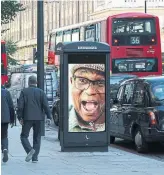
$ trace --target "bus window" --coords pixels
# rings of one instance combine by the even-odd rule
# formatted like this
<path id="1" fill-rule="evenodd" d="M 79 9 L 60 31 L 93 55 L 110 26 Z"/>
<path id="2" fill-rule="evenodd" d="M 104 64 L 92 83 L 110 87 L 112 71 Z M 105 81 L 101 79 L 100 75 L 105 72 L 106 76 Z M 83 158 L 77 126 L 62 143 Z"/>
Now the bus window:
<path id="1" fill-rule="evenodd" d="M 128 58 L 124 59 L 120 58 L 122 59 L 113 59 L 112 62 L 112 73 L 121 73 L 138 72 L 157 72 L 158 70 L 158 60 L 155 58 L 141 58 L 143 59 L 135 58 Z"/>
<path id="2" fill-rule="evenodd" d="M 50 35 L 50 38 L 49 49 L 53 51 L 55 50 L 55 34 L 51 34 L 53 35 Z"/>
<path id="3" fill-rule="evenodd" d="M 96 26 L 96 40 L 94 41 L 100 42 L 101 40 L 101 23 L 97 23 Z"/>
<path id="4" fill-rule="evenodd" d="M 72 32 L 72 41 L 79 41 L 80 39 L 79 35 L 80 37 L 80 29 L 78 27 L 77 29 L 73 29 Z"/>
<path id="5" fill-rule="evenodd" d="M 4 75 L 5 74 L 5 70 L 3 60 L 1 58 L 1 75 Z"/>
<path id="6" fill-rule="evenodd" d="M 64 42 L 70 42 L 71 40 L 71 30 L 68 30 L 63 32 L 63 36 Z"/>
<path id="7" fill-rule="evenodd" d="M 62 42 L 62 37 L 63 39 L 62 34 L 62 32 L 57 32 L 56 35 L 56 45 L 60 42 Z"/>
<path id="8" fill-rule="evenodd" d="M 148 22 L 145 22 L 145 31 L 151 33 L 152 32 L 151 25 L 150 21 L 146 21 Z"/>
<path id="9" fill-rule="evenodd" d="M 85 41 L 95 41 L 96 39 L 96 26 L 94 23 L 93 25 L 87 26 L 85 28 Z"/>
<path id="10" fill-rule="evenodd" d="M 127 46 L 148 45 L 156 45 L 157 43 L 157 41 L 155 31 L 155 23 L 154 19 L 144 19 L 138 18 L 134 19 L 131 18 L 127 19 L 114 19 L 113 22 L 113 29 L 112 41 L 112 45 L 115 46 L 117 45 L 122 46 Z M 115 42 L 116 41 L 118 42 Z"/>
<path id="11" fill-rule="evenodd" d="M 127 19 L 114 19 L 113 22 L 113 34 L 131 34 L 148 33 L 152 34 L 153 33 L 154 35 L 155 31 L 155 23 L 153 19 L 138 19 L 140 18 L 134 19 L 130 19 L 131 18 Z"/>

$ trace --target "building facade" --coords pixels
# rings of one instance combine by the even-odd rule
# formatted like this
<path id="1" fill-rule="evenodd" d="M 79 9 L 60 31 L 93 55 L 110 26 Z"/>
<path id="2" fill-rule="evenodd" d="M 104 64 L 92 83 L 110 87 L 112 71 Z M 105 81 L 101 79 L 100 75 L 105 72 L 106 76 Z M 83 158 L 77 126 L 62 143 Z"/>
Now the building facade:
<path id="1" fill-rule="evenodd" d="M 31 0 L 22 1 L 20 0 L 20 3 L 22 3 L 26 9 L 25 11 L 19 12 L 15 20 L 10 23 L 1 27 L 4 29 L 9 29 L 8 31 L 4 33 L 3 38 L 7 40 L 11 40 L 18 43 L 17 44 L 19 49 L 15 55 L 14 54 L 14 58 L 18 60 L 22 63 L 32 63 L 33 59 L 33 48 L 37 48 L 37 1 Z M 52 0 L 48 0 L 46 1 L 44 0 L 44 38 L 45 46 L 44 50 L 45 60 L 46 61 L 48 54 L 48 44 L 49 34 L 51 30 L 68 25 L 69 25 L 89 20 L 89 14 L 90 14 L 94 12 L 94 5 L 93 1 L 89 1 L 83 0 L 84 1 L 70 0 L 65 1 L 59 0 L 60 1 Z"/>
<path id="2" fill-rule="evenodd" d="M 145 12 L 145 6 L 146 8 L 146 13 L 158 16 L 159 18 L 160 25 L 161 43 L 162 51 L 164 54 L 164 0 L 146 0 L 146 4 L 145 5 L 145 0 L 99 0 L 94 2 L 94 14 L 93 12 L 90 16 L 90 19 L 95 19 L 105 17 L 116 14 L 127 12 Z"/>
<path id="3" fill-rule="evenodd" d="M 45 60 L 46 61 L 48 53 L 48 46 L 49 34 L 53 29 L 73 24 L 86 21 L 88 20 L 97 19 L 111 15 L 126 12 L 145 12 L 145 0 L 64 0 L 66 1 L 61 0 L 55 1 L 57 0 L 44 0 L 44 36 L 45 46 L 44 50 Z M 14 58 L 21 61 L 23 63 L 32 63 L 33 57 L 33 48 L 36 48 L 37 44 L 37 1 L 32 0 L 20 1 L 26 8 L 26 10 L 19 13 L 14 21 L 9 24 L 3 26 L 3 29 L 9 29 L 3 37 L 7 40 L 11 39 L 12 40 L 18 43 L 19 51 L 15 54 Z M 164 0 L 147 0 L 147 13 L 159 16 L 161 31 L 161 36 L 162 50 L 164 53 Z"/>

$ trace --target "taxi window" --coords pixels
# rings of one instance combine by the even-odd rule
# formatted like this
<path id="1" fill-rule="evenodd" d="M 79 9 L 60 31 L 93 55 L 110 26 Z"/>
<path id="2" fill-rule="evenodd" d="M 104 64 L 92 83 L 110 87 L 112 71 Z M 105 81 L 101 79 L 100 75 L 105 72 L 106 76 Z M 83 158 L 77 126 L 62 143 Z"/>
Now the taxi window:
<path id="1" fill-rule="evenodd" d="M 117 99 L 120 101 L 122 98 L 122 93 L 123 95 L 122 91 L 123 93 L 124 86 L 121 86 L 118 91 L 117 95 Z"/>
<path id="2" fill-rule="evenodd" d="M 144 88 L 142 84 L 137 84 L 134 94 L 134 104 L 141 105 L 143 105 L 144 101 Z"/>
<path id="3" fill-rule="evenodd" d="M 164 100 L 164 84 L 160 85 L 157 85 L 153 87 L 153 94 L 156 100 Z"/>
<path id="4" fill-rule="evenodd" d="M 134 82 L 133 84 L 131 83 L 129 84 L 127 84 L 126 83 L 124 92 L 123 97 L 123 104 L 132 104 L 133 97 L 134 87 Z"/>

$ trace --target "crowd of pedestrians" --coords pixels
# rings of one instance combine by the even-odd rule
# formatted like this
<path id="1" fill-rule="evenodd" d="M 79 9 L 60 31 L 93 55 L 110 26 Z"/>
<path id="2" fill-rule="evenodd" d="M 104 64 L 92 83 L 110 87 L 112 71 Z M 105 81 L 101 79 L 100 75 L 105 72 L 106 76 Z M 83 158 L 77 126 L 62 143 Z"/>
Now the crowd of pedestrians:
<path id="1" fill-rule="evenodd" d="M 46 121 L 49 126 L 51 123 L 51 114 L 46 95 L 43 90 L 37 88 L 37 80 L 35 76 L 30 76 L 28 82 L 28 88 L 24 88 L 21 92 L 20 96 L 18 100 L 17 113 L 17 117 L 22 127 L 22 130 L 20 134 L 20 137 L 22 145 L 27 154 L 25 161 L 28 162 L 32 159 L 32 162 L 37 162 L 41 144 L 41 122 L 45 119 L 45 113 L 47 117 Z M 10 123 L 11 127 L 15 126 L 14 125 L 15 113 L 13 102 L 9 91 L 3 86 L 1 86 L 1 148 L 3 156 L 2 157 L 2 161 L 7 163 L 8 159 L 8 127 Z M 33 128 L 33 145 L 32 147 L 28 139 L 31 128 Z"/>

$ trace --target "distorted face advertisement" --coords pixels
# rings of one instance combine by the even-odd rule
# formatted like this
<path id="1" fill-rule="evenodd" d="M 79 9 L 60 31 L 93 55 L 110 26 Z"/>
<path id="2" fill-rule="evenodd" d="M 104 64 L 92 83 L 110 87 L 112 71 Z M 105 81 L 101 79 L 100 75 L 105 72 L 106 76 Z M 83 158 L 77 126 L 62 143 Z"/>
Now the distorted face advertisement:
<path id="1" fill-rule="evenodd" d="M 69 77 L 69 81 L 68 85 L 69 91 L 69 107 L 68 132 L 101 132 L 105 131 L 105 64 L 70 64 L 68 65 Z"/>

